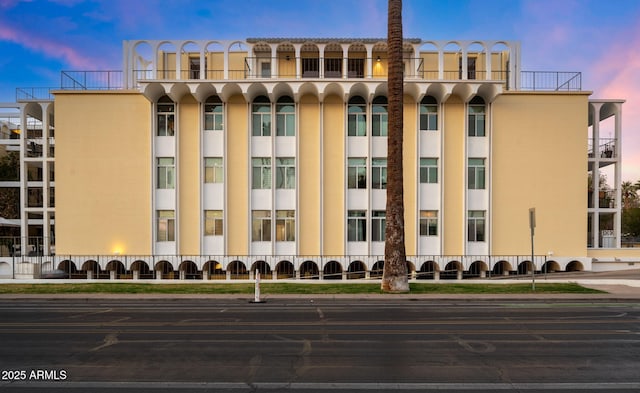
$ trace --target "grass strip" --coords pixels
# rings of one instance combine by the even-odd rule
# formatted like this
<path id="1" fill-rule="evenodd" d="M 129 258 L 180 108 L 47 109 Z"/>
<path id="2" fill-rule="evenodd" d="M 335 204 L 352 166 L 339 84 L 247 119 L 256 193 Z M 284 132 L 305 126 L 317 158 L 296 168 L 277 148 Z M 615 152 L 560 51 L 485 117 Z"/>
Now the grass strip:
<path id="1" fill-rule="evenodd" d="M 76 293 L 147 294 L 254 294 L 254 283 L 246 283 L 220 284 L 215 283 L 199 284 L 163 284 L 141 283 L 45 283 L 41 284 L 0 284 L 0 294 L 72 294 Z M 411 294 L 519 294 L 542 293 L 567 294 L 596 294 L 605 292 L 580 286 L 575 283 L 537 283 L 535 293 L 529 283 L 507 284 L 466 284 L 454 283 L 448 284 L 410 283 Z M 260 287 L 262 295 L 275 294 L 381 294 L 380 283 L 316 283 L 312 284 L 298 283 L 268 283 L 263 282 Z"/>

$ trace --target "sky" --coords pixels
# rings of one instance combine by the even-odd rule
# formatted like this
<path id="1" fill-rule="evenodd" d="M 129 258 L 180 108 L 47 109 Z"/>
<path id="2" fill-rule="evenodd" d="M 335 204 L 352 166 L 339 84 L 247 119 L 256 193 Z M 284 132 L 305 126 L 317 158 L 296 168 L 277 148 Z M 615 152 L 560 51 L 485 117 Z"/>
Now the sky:
<path id="1" fill-rule="evenodd" d="M 386 38 L 386 0 L 96 0 L 0 0 L 0 102 L 14 102 L 16 87 L 59 87 L 61 70 L 122 70 L 122 41 L 142 39 L 242 39 L 252 37 L 346 37 Z M 622 123 L 623 137 L 623 180 L 640 181 L 640 0 L 485 0 L 481 1 L 403 0 L 403 33 L 405 38 L 420 38 L 428 40 L 505 40 L 521 42 L 521 69 L 531 71 L 565 71 L 582 73 L 582 90 L 594 92 L 590 98 L 624 99 Z"/>

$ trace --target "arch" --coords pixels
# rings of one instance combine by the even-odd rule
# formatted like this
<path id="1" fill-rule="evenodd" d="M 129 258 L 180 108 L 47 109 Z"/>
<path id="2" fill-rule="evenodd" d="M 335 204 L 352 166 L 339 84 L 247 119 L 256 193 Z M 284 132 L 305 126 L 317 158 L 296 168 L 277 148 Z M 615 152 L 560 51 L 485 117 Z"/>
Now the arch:
<path id="1" fill-rule="evenodd" d="M 492 273 L 498 275 L 508 275 L 512 268 L 511 264 L 508 262 L 503 260 L 498 262 L 493 266 Z"/>
<path id="2" fill-rule="evenodd" d="M 443 73 L 444 80 L 456 80 L 461 79 L 461 70 L 459 64 L 461 58 L 462 52 L 462 47 L 460 43 L 456 41 L 448 41 L 442 48 L 442 49 Z"/>
<path id="3" fill-rule="evenodd" d="M 421 264 L 421 265 L 417 275 L 417 279 L 433 279 L 435 275 L 435 273 L 440 271 L 438 264 L 434 261 L 426 261 Z"/>
<path id="4" fill-rule="evenodd" d="M 254 103 L 258 102 L 265 103 L 270 102 L 269 96 L 269 92 L 264 84 L 260 83 L 253 83 L 246 88 L 246 94 L 244 91 L 243 93 L 247 100 L 248 101 Z M 265 96 L 268 100 L 267 102 L 257 101 L 255 100 L 261 96 Z M 242 91 L 242 87 L 239 87 L 241 91 Z M 223 90 L 224 92 L 224 87 Z"/>
<path id="5" fill-rule="evenodd" d="M 115 279 L 121 278 L 122 276 L 126 274 L 126 269 L 124 265 L 121 261 L 117 260 L 112 260 L 107 263 L 105 270 L 110 271 L 108 272 L 114 271 L 115 273 Z"/>
<path id="6" fill-rule="evenodd" d="M 388 136 L 388 101 L 386 96 L 376 96 L 372 101 L 372 111 L 371 115 L 372 129 L 372 136 Z"/>
<path id="7" fill-rule="evenodd" d="M 366 46 L 362 43 L 354 43 L 349 46 L 348 50 L 347 59 L 347 78 L 364 78 L 366 73 L 367 51 Z"/>
<path id="8" fill-rule="evenodd" d="M 335 100 L 335 98 L 328 98 L 331 97 L 336 96 L 338 102 L 342 103 L 345 95 L 345 91 L 343 85 L 334 82 L 327 84 L 324 88 L 321 93 L 323 102 L 329 101 L 333 104 L 332 100 Z"/>
<path id="9" fill-rule="evenodd" d="M 314 262 L 309 260 L 304 262 L 300 265 L 299 271 L 301 279 L 319 279 L 319 270 L 318 265 Z"/>
<path id="10" fill-rule="evenodd" d="M 278 83 L 270 90 L 270 94 L 272 98 L 273 102 L 278 102 L 279 104 L 281 98 L 287 97 L 291 99 L 290 103 L 295 103 L 291 97 L 295 96 L 294 95 L 294 91 L 290 84 L 284 83 Z M 286 103 L 289 103 L 287 100 Z"/>
<path id="11" fill-rule="evenodd" d="M 181 75 L 180 79 L 185 80 L 197 80 L 201 79 L 201 59 L 200 55 L 201 49 L 199 45 L 193 41 L 185 41 L 182 45 L 180 50 L 181 58 Z M 204 64 L 206 66 L 206 59 Z"/>
<path id="12" fill-rule="evenodd" d="M 343 270 L 342 265 L 338 262 L 333 260 L 326 263 L 323 269 L 323 278 L 329 280 L 333 279 L 334 280 L 338 280 L 342 279 L 342 274 Z"/>
<path id="13" fill-rule="evenodd" d="M 252 125 L 252 136 L 256 137 L 263 136 L 271 136 L 272 131 L 271 106 L 269 98 L 264 95 L 259 95 L 253 99 L 251 107 Z"/>
<path id="14" fill-rule="evenodd" d="M 469 101 L 469 105 L 472 105 L 483 106 L 486 104 L 484 98 L 478 95 L 476 95 Z"/>
<path id="15" fill-rule="evenodd" d="M 317 85 L 313 83 L 307 82 L 304 83 L 298 87 L 296 95 L 298 102 L 302 101 L 304 96 L 309 95 L 315 97 L 315 100 L 318 100 L 320 96 Z"/>
<path id="16" fill-rule="evenodd" d="M 575 260 L 568 263 L 565 270 L 568 272 L 584 271 L 584 267 L 583 264 L 579 261 L 578 261 Z"/>
<path id="17" fill-rule="evenodd" d="M 157 79 L 172 80 L 176 80 L 177 64 L 177 60 L 176 55 L 177 51 L 175 45 L 170 42 L 166 41 L 159 44 L 156 51 L 157 61 Z"/>
<path id="18" fill-rule="evenodd" d="M 227 265 L 227 271 L 230 279 L 249 279 L 249 275 L 246 266 L 243 262 L 238 260 L 235 260 Z"/>
<path id="19" fill-rule="evenodd" d="M 471 80 L 486 80 L 486 72 L 484 72 L 486 68 L 486 59 L 481 56 L 487 52 L 484 44 L 480 42 L 476 41 L 471 43 L 466 47 L 467 59 L 467 75 L 466 79 Z M 460 66 L 462 69 L 462 61 L 460 61 Z"/>
<path id="20" fill-rule="evenodd" d="M 224 106 L 220 97 L 216 94 L 212 94 L 206 98 L 202 107 L 204 115 L 203 117 L 204 119 L 203 129 L 207 131 L 222 131 L 224 128 Z"/>
<path id="21" fill-rule="evenodd" d="M 140 272 L 138 274 L 140 279 L 153 279 L 153 272 L 150 267 L 148 263 L 142 260 L 137 260 L 132 263 L 130 269 L 132 272 L 136 271 Z"/>
<path id="22" fill-rule="evenodd" d="M 86 260 L 82 265 L 81 270 L 85 272 L 90 271 L 92 271 L 97 274 L 101 269 L 97 261 L 93 260 Z"/>
<path id="23" fill-rule="evenodd" d="M 532 262 L 527 260 L 522 262 L 518 264 L 518 268 L 517 272 L 520 276 L 521 275 L 531 274 L 532 270 L 534 267 L 532 263 Z"/>
<path id="24" fill-rule="evenodd" d="M 461 262 L 457 261 L 453 260 L 455 261 L 451 261 L 446 264 L 444 269 L 439 276 L 443 279 L 457 279 L 458 277 L 458 272 L 462 272 L 463 268 Z"/>
<path id="25" fill-rule="evenodd" d="M 162 279 L 176 279 L 180 277 L 174 273 L 174 268 L 170 261 L 164 260 L 160 260 L 162 261 L 157 262 L 154 267 L 154 271 L 156 271 L 156 274 L 160 274 Z"/>
<path id="26" fill-rule="evenodd" d="M 416 270 L 415 266 L 413 263 L 413 262 L 407 260 L 405 263 L 407 271 L 407 275 L 408 274 L 410 278 Z"/>
<path id="27" fill-rule="evenodd" d="M 183 274 L 185 279 L 202 279 L 202 273 L 194 262 L 190 260 L 186 260 L 181 263 L 179 267 L 179 271 Z"/>
<path id="28" fill-rule="evenodd" d="M 68 259 L 61 261 L 58 265 L 57 269 L 61 270 L 69 274 L 70 279 L 72 275 L 79 273 L 78 272 L 77 268 L 74 262 Z"/>
<path id="29" fill-rule="evenodd" d="M 492 80 L 501 80 L 507 82 L 508 74 L 508 66 L 510 62 L 512 52 L 510 46 L 504 42 L 497 42 L 490 48 L 491 64 L 492 64 L 491 75 L 487 76 Z M 509 88 L 508 84 L 506 88 Z"/>
<path id="30" fill-rule="evenodd" d="M 483 275 L 484 273 L 482 272 L 485 272 L 489 270 L 488 266 L 485 262 L 481 261 L 474 261 L 469 267 L 468 271 L 470 276 L 474 277 L 478 277 Z"/>
<path id="31" fill-rule="evenodd" d="M 88 260 L 83 263 L 81 269 L 81 273 L 82 271 L 83 278 L 88 277 L 87 274 L 88 271 L 92 271 L 92 278 L 101 279 L 109 279 L 109 271 L 102 270 L 98 262 L 94 260 Z"/>
<path id="32" fill-rule="evenodd" d="M 366 266 L 363 262 L 358 260 L 359 261 L 354 261 L 349 264 L 348 269 L 347 279 L 358 279 L 365 278 Z"/>
<path id="33" fill-rule="evenodd" d="M 205 70 L 206 72 L 205 79 L 210 80 L 220 80 L 224 79 L 224 46 L 219 42 L 215 41 L 211 41 L 206 43 L 204 48 L 206 65 Z M 215 69 L 212 69 L 213 65 L 222 65 Z"/>
<path id="34" fill-rule="evenodd" d="M 317 45 L 313 43 L 305 43 L 300 47 L 301 77 L 304 78 L 318 78 L 319 74 L 320 60 L 319 62 L 320 54 L 319 49 Z"/>
<path id="35" fill-rule="evenodd" d="M 561 271 L 560 265 L 555 261 L 551 260 L 544 263 L 541 270 L 544 273 L 551 273 Z"/>
<path id="36" fill-rule="evenodd" d="M 380 260 L 376 262 L 375 262 L 371 269 L 370 276 L 372 278 L 381 278 L 383 274 L 384 266 L 384 260 Z"/>
<path id="37" fill-rule="evenodd" d="M 351 97 L 348 101 L 347 115 L 348 119 L 347 132 L 348 136 L 367 136 L 367 118 L 366 114 L 367 112 L 366 101 L 361 95 L 356 95 Z"/>
<path id="38" fill-rule="evenodd" d="M 294 278 L 295 276 L 295 268 L 292 262 L 285 260 L 279 262 L 278 263 L 275 268 L 275 270 L 277 274 L 277 278 L 279 279 L 283 279 Z"/>
<path id="39" fill-rule="evenodd" d="M 256 272 L 254 271 L 258 270 L 261 276 L 261 278 L 271 278 L 272 271 L 270 266 L 267 262 L 260 260 L 255 262 L 254 262 L 251 267 L 251 272 Z"/>
<path id="40" fill-rule="evenodd" d="M 132 56 L 131 60 L 134 74 L 134 79 L 133 84 L 136 81 L 154 79 L 153 72 L 154 57 L 153 50 L 149 42 L 145 41 L 139 41 L 134 46 L 132 50 Z"/>
<path id="41" fill-rule="evenodd" d="M 222 280 L 226 279 L 226 274 L 221 263 L 217 261 L 213 260 L 208 260 L 203 266 L 203 272 L 207 272 L 209 279 L 222 279 Z"/>

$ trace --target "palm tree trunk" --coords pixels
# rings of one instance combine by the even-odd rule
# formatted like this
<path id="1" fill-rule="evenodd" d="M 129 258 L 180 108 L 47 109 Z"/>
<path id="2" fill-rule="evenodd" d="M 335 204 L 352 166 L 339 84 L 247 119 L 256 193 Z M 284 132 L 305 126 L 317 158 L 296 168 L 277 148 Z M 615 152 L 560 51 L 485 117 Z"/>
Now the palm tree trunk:
<path id="1" fill-rule="evenodd" d="M 409 292 L 406 262 L 404 227 L 403 172 L 403 58 L 402 7 L 402 0 L 388 0 L 388 37 L 387 41 L 388 65 L 388 130 L 386 218 L 385 241 L 385 260 L 381 288 L 385 292 Z"/>

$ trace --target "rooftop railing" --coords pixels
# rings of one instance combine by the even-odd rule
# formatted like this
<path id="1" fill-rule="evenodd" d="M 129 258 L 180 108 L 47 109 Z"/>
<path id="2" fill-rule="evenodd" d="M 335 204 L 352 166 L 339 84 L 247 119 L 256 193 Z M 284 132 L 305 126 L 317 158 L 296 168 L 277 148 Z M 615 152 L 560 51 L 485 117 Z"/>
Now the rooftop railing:
<path id="1" fill-rule="evenodd" d="M 123 88 L 123 71 L 61 71 L 61 90 L 117 90 Z"/>
<path id="2" fill-rule="evenodd" d="M 16 88 L 16 101 L 45 101 L 55 99 L 51 91 L 58 90 L 120 90 L 124 88 L 124 71 L 61 71 L 61 86 L 57 88 Z M 249 61 L 245 61 L 245 70 L 231 69 L 227 71 L 227 80 L 294 79 L 385 79 L 387 74 L 376 71 L 372 74 L 366 68 L 349 68 L 345 69 L 340 65 L 335 64 L 329 69 L 320 70 L 309 64 L 299 72 L 289 69 L 278 70 L 261 69 L 259 73 L 249 67 Z M 515 89 L 509 84 L 509 71 L 501 70 L 484 71 L 478 70 L 468 70 L 464 72 L 459 69 L 435 70 L 418 68 L 408 67 L 404 77 L 408 81 L 426 81 L 475 81 L 502 82 L 507 90 Z M 581 72 L 533 71 L 521 71 L 519 90 L 532 91 L 581 91 L 582 86 Z M 178 73 L 174 70 L 134 70 L 133 75 L 135 82 L 166 80 L 177 80 Z M 203 81 L 224 80 L 225 71 L 205 69 L 202 75 L 200 71 L 184 70 L 180 72 L 180 80 L 191 81 L 198 80 Z"/>
<path id="3" fill-rule="evenodd" d="M 581 72 L 537 71 L 522 71 L 520 87 L 521 90 L 544 91 L 581 91 L 582 87 Z"/>
<path id="4" fill-rule="evenodd" d="M 39 88 L 16 88 L 16 101 L 53 101 L 54 97 L 51 92 L 56 88 L 44 87 Z"/>

